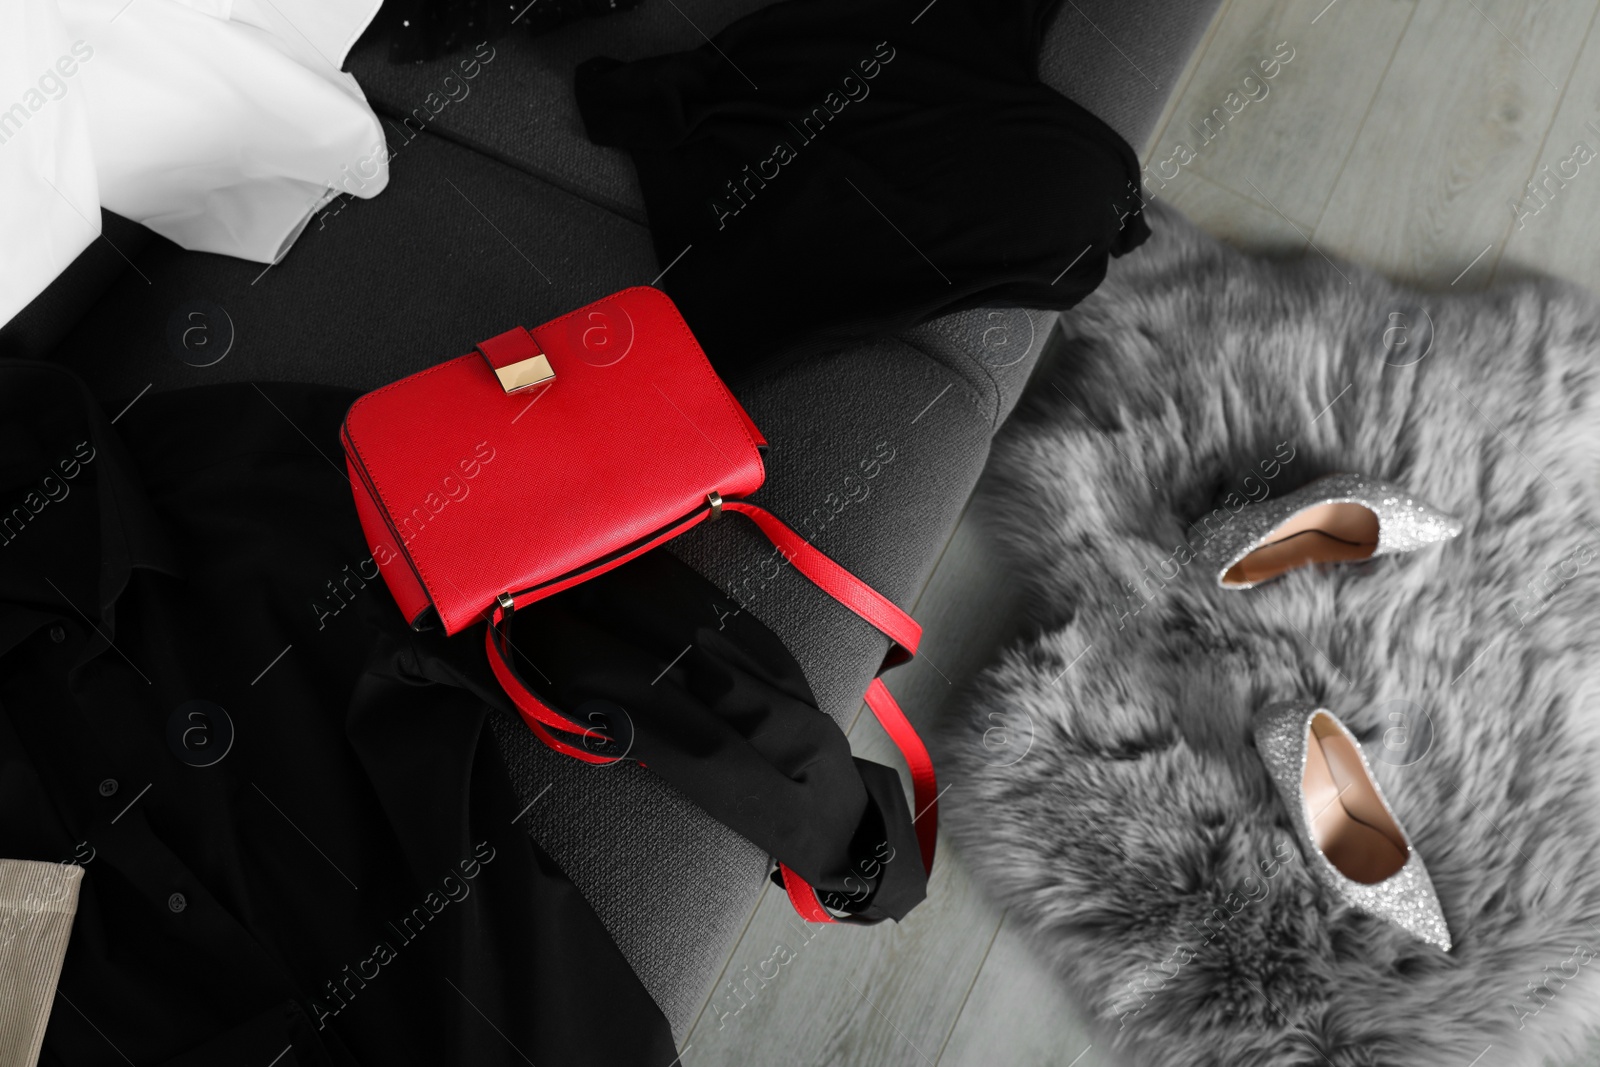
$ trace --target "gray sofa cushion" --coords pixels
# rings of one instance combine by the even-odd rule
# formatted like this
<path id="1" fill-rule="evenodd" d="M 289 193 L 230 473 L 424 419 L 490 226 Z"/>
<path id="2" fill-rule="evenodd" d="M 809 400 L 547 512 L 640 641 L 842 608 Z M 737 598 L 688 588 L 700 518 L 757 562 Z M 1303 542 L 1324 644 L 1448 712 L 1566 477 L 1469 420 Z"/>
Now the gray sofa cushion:
<path id="1" fill-rule="evenodd" d="M 1188 61 L 1208 29 L 1221 0 L 1178 0 L 1130 4 L 1127 0 L 1078 0 L 1064 4 L 1053 20 L 1040 55 L 1040 76 L 1052 87 L 1091 110 L 1129 141 L 1136 152 L 1142 152 Z"/>
<path id="2" fill-rule="evenodd" d="M 370 388 L 437 362 L 514 322 L 533 324 L 655 274 L 644 228 L 464 147 L 424 133 L 395 156 L 389 190 L 371 201 L 355 201 L 305 234 L 289 257 L 271 269 L 223 257 L 183 252 L 157 237 L 54 354 L 84 376 L 114 411 L 147 386 L 164 389 L 221 381 L 294 380 Z M 907 335 L 794 367 L 740 387 L 740 398 L 772 442 L 761 501 L 874 586 L 904 605 L 923 584 L 982 467 L 993 430 L 1015 399 L 1053 318 L 1014 309 L 952 316 Z M 686 1030 L 729 940 L 736 934 L 769 866 L 766 857 L 648 773 L 630 765 L 595 769 L 549 752 L 509 714 L 493 727 L 527 811 L 522 820 L 590 901 L 680 1035 Z M 886 640 L 790 568 L 771 576 L 772 547 L 744 519 L 732 516 L 683 537 L 671 549 L 743 602 L 796 652 L 825 712 L 845 724 L 886 650 Z M 167 342 L 168 322 L 196 299 L 221 307 L 232 324 L 233 349 L 212 367 L 193 368 Z"/>
<path id="3" fill-rule="evenodd" d="M 339 211 L 311 224 L 281 263 L 270 268 L 229 257 L 186 251 L 157 236 L 133 259 L 139 268 L 122 273 L 95 308 L 68 335 L 52 357 L 71 366 L 105 399 L 129 399 L 148 384 L 163 390 L 220 381 L 297 381 L 370 389 L 465 351 L 479 340 L 516 324 L 534 325 L 624 287 L 648 282 L 657 272 L 647 230 L 457 144 L 424 134 L 395 154 L 389 187 L 373 200 L 346 199 Z M 199 370 L 186 364 L 166 342 L 168 322 L 194 299 L 219 306 L 231 322 L 233 348 L 222 361 Z"/>

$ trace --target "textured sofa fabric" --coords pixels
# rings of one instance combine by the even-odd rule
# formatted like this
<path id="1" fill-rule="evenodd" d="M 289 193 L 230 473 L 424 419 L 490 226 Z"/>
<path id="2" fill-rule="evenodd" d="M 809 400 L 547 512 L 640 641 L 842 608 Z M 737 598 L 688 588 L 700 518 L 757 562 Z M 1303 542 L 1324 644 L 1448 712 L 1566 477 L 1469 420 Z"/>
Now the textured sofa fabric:
<path id="1" fill-rule="evenodd" d="M 342 209 L 310 225 L 283 262 L 271 267 L 222 256 L 188 252 L 156 237 L 55 351 L 54 358 L 71 365 L 106 399 L 130 399 L 149 382 L 158 390 L 219 381 L 304 381 L 369 389 L 469 350 L 476 341 L 519 324 L 535 325 L 625 286 L 647 283 L 658 271 L 645 227 L 562 192 L 528 175 L 431 134 L 420 135 L 393 156 L 389 189 L 371 200 L 347 198 Z M 183 362 L 167 342 L 168 320 L 196 299 L 220 306 L 231 323 L 234 346 L 225 359 L 199 370 Z M 219 337 L 225 323 L 208 324 Z"/>
<path id="2" fill-rule="evenodd" d="M 1063 94 L 1089 108 L 1126 138 L 1138 153 L 1142 151 L 1168 98 L 1175 93 L 1179 76 L 1208 27 L 1221 0 L 1180 0 L 1158 3 L 1129 3 L 1116 0 L 1086 0 L 1064 4 L 1052 21 L 1040 57 L 1040 77 Z"/>
<path id="3" fill-rule="evenodd" d="M 762 0 L 647 0 L 640 8 L 533 40 L 505 39 L 470 80 L 443 83 L 466 53 L 425 64 L 389 66 L 380 45 L 360 46 L 348 62 L 393 134 L 389 189 L 373 200 L 351 200 L 311 225 L 282 264 L 271 267 L 185 251 L 111 215 L 110 240 L 96 242 L 64 278 L 0 333 L 0 355 L 52 355 L 81 373 L 113 412 L 141 392 L 223 381 L 294 380 L 370 388 L 442 360 L 515 323 L 532 324 L 658 274 L 631 164 L 624 154 L 585 141 L 572 96 L 571 69 L 590 54 L 629 58 L 693 46 Z M 740 387 L 739 396 L 772 443 L 761 501 L 900 604 L 910 604 L 938 557 L 986 460 L 990 437 L 1017 400 L 1057 316 L 1014 309 L 976 309 L 936 320 L 901 336 L 798 365 Z M 520 819 L 583 891 L 681 1037 L 685 1033 L 764 880 L 768 858 L 636 765 L 591 768 L 547 751 L 509 714 L 495 721 L 495 736 L 527 810 Z M 733 517 L 695 529 L 670 548 L 741 601 L 795 651 L 825 712 L 848 724 L 885 650 L 886 640 L 789 569 L 772 570 L 772 548 L 747 522 Z M 1051 27 L 1044 75 L 1141 146 L 1218 0 L 1147 6 L 1154 29 L 1109 0 L 1066 5 Z M 219 363 L 192 367 L 171 329 L 202 302 L 212 342 L 232 345 Z M 864 497 L 845 498 L 843 479 L 888 450 L 893 454 Z"/>

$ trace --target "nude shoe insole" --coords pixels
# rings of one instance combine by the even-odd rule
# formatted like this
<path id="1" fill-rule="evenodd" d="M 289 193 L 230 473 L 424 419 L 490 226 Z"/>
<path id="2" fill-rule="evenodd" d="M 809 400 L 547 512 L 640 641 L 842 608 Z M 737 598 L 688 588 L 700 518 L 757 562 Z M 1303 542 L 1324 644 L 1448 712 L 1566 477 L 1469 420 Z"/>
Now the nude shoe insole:
<path id="1" fill-rule="evenodd" d="M 1404 865 L 1408 854 L 1405 837 L 1375 789 L 1351 740 L 1326 715 L 1318 714 L 1310 723 L 1306 763 L 1302 785 L 1315 844 L 1339 872 L 1361 884 L 1377 884 L 1396 874 Z"/>
<path id="2" fill-rule="evenodd" d="M 1341 502 L 1315 505 L 1298 512 L 1267 535 L 1267 543 L 1251 552 L 1228 570 L 1223 579 L 1224 586 L 1259 583 L 1310 563 L 1351 562 L 1369 559 L 1378 545 L 1378 518 L 1372 510 L 1360 504 Z"/>

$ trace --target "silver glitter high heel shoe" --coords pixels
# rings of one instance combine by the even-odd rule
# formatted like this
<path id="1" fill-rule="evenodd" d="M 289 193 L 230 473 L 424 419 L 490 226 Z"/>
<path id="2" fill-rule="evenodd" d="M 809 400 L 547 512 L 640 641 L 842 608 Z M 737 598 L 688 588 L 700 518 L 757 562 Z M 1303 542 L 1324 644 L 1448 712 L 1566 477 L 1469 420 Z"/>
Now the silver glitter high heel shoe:
<path id="1" fill-rule="evenodd" d="M 1323 887 L 1347 905 L 1397 925 L 1412 935 L 1447 952 L 1453 945 L 1439 901 L 1422 859 L 1415 853 L 1375 780 L 1358 741 L 1331 712 L 1307 704 L 1270 705 L 1257 716 L 1254 729 L 1258 751 L 1288 809 L 1311 873 Z"/>
<path id="2" fill-rule="evenodd" d="M 1461 523 L 1392 485 L 1352 473 L 1330 474 L 1281 497 L 1248 504 L 1220 522 L 1208 518 L 1191 531 L 1197 557 L 1215 570 L 1218 584 L 1225 589 L 1246 590 L 1296 568 L 1315 563 L 1357 562 L 1388 554 L 1409 551 L 1458 536 Z"/>

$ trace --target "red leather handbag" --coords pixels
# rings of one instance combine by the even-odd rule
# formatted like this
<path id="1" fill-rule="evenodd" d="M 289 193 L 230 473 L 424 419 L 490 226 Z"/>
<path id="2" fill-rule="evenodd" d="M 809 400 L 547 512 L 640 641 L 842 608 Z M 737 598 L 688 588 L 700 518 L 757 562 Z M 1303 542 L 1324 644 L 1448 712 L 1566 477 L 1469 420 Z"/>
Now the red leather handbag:
<path id="1" fill-rule="evenodd" d="M 529 330 L 519 326 L 479 344 L 476 350 L 364 395 L 351 406 L 341 436 L 360 521 L 386 583 L 411 626 L 440 625 L 448 635 L 484 621 L 490 666 L 530 729 L 549 747 L 583 761 L 612 762 L 581 743 L 596 736 L 594 728 L 546 705 L 518 675 L 509 657 L 508 623 L 516 609 L 609 570 L 705 521 L 733 511 L 752 519 L 797 570 L 894 641 L 886 667 L 914 655 L 922 630 L 904 611 L 804 540 L 772 513 L 743 499 L 762 485 L 764 437 L 713 369 L 670 298 L 655 288 L 636 286 Z M 880 679 L 874 679 L 863 697 L 907 760 L 912 776 L 918 840 L 925 867 L 931 872 L 937 814 L 934 772 L 927 750 Z M 836 921 L 809 885 L 784 866 L 783 883 L 798 912 L 812 922 Z"/>

